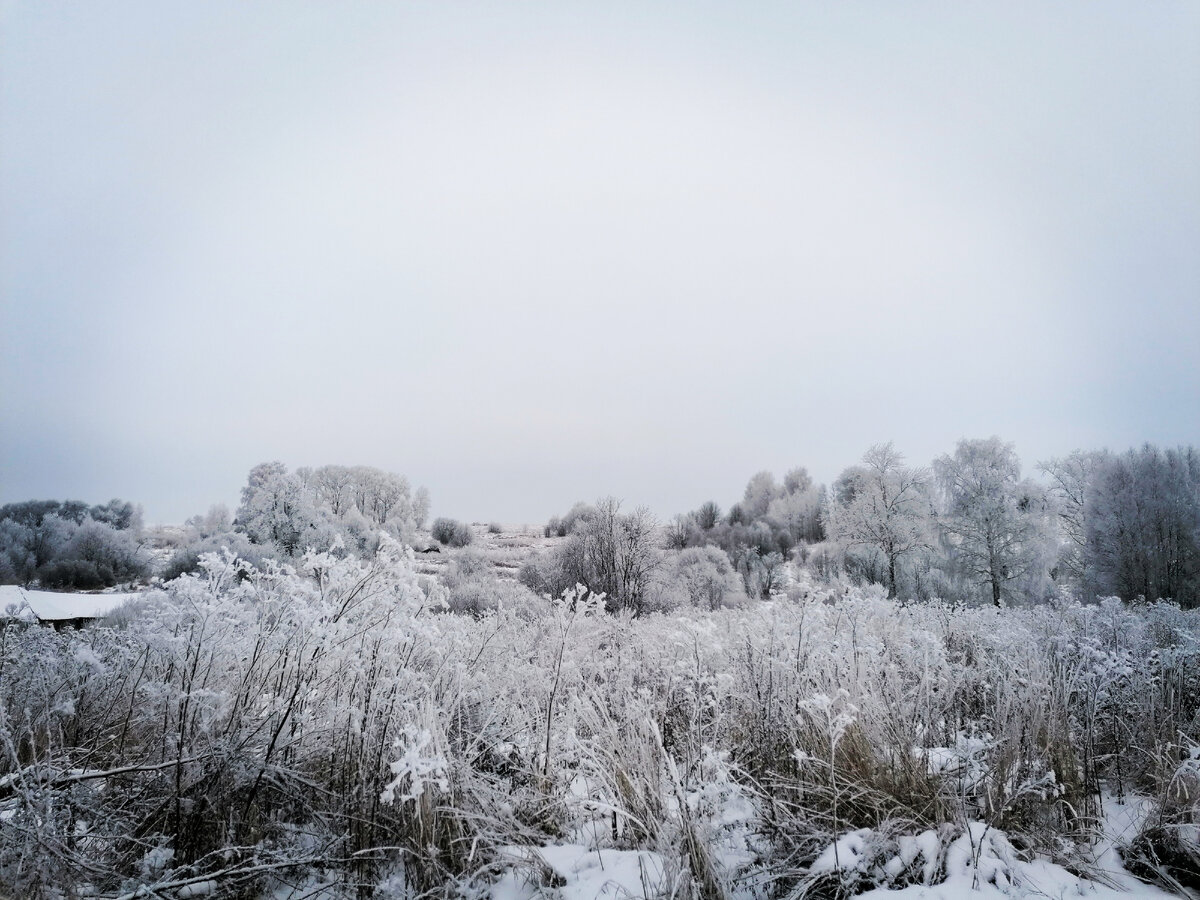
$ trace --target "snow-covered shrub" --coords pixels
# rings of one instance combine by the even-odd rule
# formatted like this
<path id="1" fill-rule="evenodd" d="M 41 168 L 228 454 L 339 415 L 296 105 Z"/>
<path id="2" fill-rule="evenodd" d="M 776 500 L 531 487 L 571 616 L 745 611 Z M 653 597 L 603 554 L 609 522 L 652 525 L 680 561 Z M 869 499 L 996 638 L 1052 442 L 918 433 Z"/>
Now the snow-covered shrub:
<path id="1" fill-rule="evenodd" d="M 911 835 L 895 829 L 898 823 L 887 823 L 881 828 L 863 828 L 843 834 L 826 846 L 812 863 L 792 894 L 796 898 L 851 895 L 879 886 L 896 889 L 916 885 L 946 884 L 965 896 L 989 884 L 1004 893 L 1015 883 L 1018 864 L 1016 853 L 1004 834 L 978 821 L 971 821 L 964 826 L 948 825 Z"/>
<path id="2" fill-rule="evenodd" d="M 732 567 L 726 554 L 718 548 L 708 545 L 701 547 L 693 547 L 667 554 L 658 577 L 664 599 L 658 605 L 662 608 L 673 608 L 683 603 L 703 609 L 714 610 L 726 605 L 736 605 L 746 599 L 742 581 Z"/>
<path id="3" fill-rule="evenodd" d="M 493 562 L 486 551 L 467 547 L 452 552 L 443 581 L 447 591 L 446 604 L 449 611 L 477 616 L 503 608 L 524 615 L 531 615 L 544 608 L 544 603 L 523 585 L 497 576 Z"/>
<path id="4" fill-rule="evenodd" d="M 466 581 L 490 579 L 494 574 L 494 566 L 488 554 L 485 550 L 469 547 L 457 550 L 449 555 L 449 562 L 445 578 L 448 587 L 452 588 L 456 585 Z"/>
<path id="5" fill-rule="evenodd" d="M 163 581 L 170 581 L 184 574 L 197 573 L 201 568 L 201 561 L 206 554 L 222 554 L 227 551 L 256 568 L 260 568 L 269 560 L 278 560 L 278 555 L 269 545 L 253 544 L 245 534 L 229 531 L 200 536 L 188 535 L 186 543 L 176 549 L 166 562 L 159 574 Z"/>
<path id="6" fill-rule="evenodd" d="M 85 591 L 114 586 L 117 582 L 117 576 L 111 566 L 103 562 L 97 563 L 89 560 L 75 559 L 60 559 L 45 565 L 38 570 L 38 577 L 41 585 L 48 588 Z"/>
<path id="7" fill-rule="evenodd" d="M 630 610 L 640 614 L 655 609 L 656 574 L 661 562 L 657 522 L 647 509 L 641 508 L 622 514 L 620 500 L 610 497 L 599 500 L 593 508 L 577 504 L 568 515 L 574 525 L 566 540 L 550 551 L 533 557 L 521 568 L 519 580 L 536 593 L 555 597 L 581 583 L 597 594 L 603 594 L 611 611 Z"/>
<path id="8" fill-rule="evenodd" d="M 465 547 L 473 541 L 473 534 L 469 526 L 456 520 L 442 517 L 434 520 L 431 526 L 431 534 L 434 539 L 445 545 L 453 547 Z"/>

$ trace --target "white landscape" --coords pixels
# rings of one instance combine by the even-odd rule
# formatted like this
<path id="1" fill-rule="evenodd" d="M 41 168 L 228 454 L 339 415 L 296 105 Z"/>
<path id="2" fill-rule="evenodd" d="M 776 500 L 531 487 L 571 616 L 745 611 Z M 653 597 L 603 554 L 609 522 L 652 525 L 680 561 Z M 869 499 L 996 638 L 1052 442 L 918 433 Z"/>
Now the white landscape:
<path id="1" fill-rule="evenodd" d="M 991 479 L 1012 450 L 995 441 L 963 442 L 929 469 L 909 467 L 890 446 L 874 447 L 827 492 L 796 468 L 781 480 L 759 472 L 727 514 L 710 502 L 664 526 L 610 498 L 575 506 L 540 529 L 426 520 L 429 497 L 402 477 L 366 467 L 253 468 L 235 518 L 220 506 L 177 527 L 146 529 L 126 504 L 18 503 L 0 507 L 5 571 L 33 582 L 124 572 L 134 583 L 87 594 L 2 586 L 8 617 L 0 642 L 4 774 L 0 780 L 0 874 L 19 896 L 488 897 L 503 900 L 698 896 L 736 900 L 841 897 L 1135 897 L 1193 896 L 1200 867 L 1200 611 L 1195 609 L 1200 535 L 1180 527 L 1200 518 L 1200 465 L 1193 450 L 1080 455 L 1042 467 L 1060 481 Z M 1126 584 L 1122 559 L 1152 574 L 1163 545 L 1107 528 L 1137 508 L 1148 534 L 1176 534 L 1172 554 L 1192 561 L 1174 588 L 1187 600 L 1126 601 L 1095 589 Z M 980 503 L 990 510 L 996 571 L 972 563 L 971 515 Z M 1156 493 L 1155 479 L 1173 471 L 1179 494 Z M 962 482 L 974 484 L 970 508 L 954 506 Z"/>
<path id="2" fill-rule="evenodd" d="M 942 0 L 523 0 L 287 0 L 10 0 L 0 3 L 0 900 L 1200 900 L 1200 0 L 947 3 Z"/>

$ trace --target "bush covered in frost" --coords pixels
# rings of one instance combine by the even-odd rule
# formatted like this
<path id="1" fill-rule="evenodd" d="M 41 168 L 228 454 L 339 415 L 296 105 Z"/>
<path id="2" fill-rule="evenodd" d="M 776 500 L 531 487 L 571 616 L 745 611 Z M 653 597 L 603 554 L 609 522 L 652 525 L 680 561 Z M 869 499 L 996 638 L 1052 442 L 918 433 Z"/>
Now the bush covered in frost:
<path id="1" fill-rule="evenodd" d="M 473 533 L 468 525 L 453 519 L 441 517 L 434 520 L 431 527 L 431 534 L 433 538 L 444 545 L 452 547 L 464 547 L 472 543 Z"/>

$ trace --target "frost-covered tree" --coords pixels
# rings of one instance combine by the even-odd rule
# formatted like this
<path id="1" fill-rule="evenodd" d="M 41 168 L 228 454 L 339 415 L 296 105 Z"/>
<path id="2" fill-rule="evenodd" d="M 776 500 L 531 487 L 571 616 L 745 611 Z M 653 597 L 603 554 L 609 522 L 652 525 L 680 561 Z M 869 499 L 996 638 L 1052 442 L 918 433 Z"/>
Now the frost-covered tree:
<path id="1" fill-rule="evenodd" d="M 699 527 L 695 520 L 695 512 L 686 514 L 677 514 L 667 525 L 664 530 L 665 535 L 664 540 L 667 547 L 673 549 L 680 550 L 690 546 L 694 543 L 699 544 L 703 542 Z"/>
<path id="2" fill-rule="evenodd" d="M 785 560 L 782 554 L 776 550 L 767 550 L 753 544 L 735 547 L 731 555 L 731 559 L 734 569 L 741 577 L 744 589 L 748 596 L 765 599 L 782 586 Z"/>
<path id="3" fill-rule="evenodd" d="M 848 548 L 867 547 L 879 552 L 885 558 L 888 593 L 892 598 L 897 595 L 897 570 L 904 559 L 915 552 L 930 548 L 932 541 L 933 515 L 931 501 L 927 490 L 929 477 L 927 469 L 904 466 L 904 457 L 889 443 L 873 445 L 863 456 L 862 465 L 845 471 L 839 480 L 845 487 L 840 493 L 827 501 L 824 512 L 825 530 L 830 539 L 839 542 Z"/>
<path id="4" fill-rule="evenodd" d="M 190 532 L 189 537 L 200 538 L 207 538 L 214 535 L 230 533 L 233 529 L 232 519 L 228 509 L 224 504 L 213 504 L 205 514 L 192 516 L 185 521 L 185 527 Z"/>
<path id="5" fill-rule="evenodd" d="M 869 476 L 864 467 L 856 464 L 848 467 L 842 471 L 832 484 L 830 494 L 830 500 L 843 504 L 847 504 L 853 501 L 860 484 Z"/>
<path id="6" fill-rule="evenodd" d="M 420 529 L 424 527 L 429 515 L 431 506 L 430 493 L 426 487 L 422 486 L 417 489 L 414 499 L 413 506 L 413 520 L 415 528 Z"/>
<path id="7" fill-rule="evenodd" d="M 1049 479 L 1049 493 L 1054 502 L 1062 536 L 1058 564 L 1065 579 L 1079 588 L 1086 580 L 1086 496 L 1098 466 L 1105 458 L 1101 452 L 1076 450 L 1067 456 L 1040 463 L 1038 467 Z"/>
<path id="8" fill-rule="evenodd" d="M 135 579 L 144 574 L 145 562 L 139 551 L 138 541 L 142 528 L 141 508 L 127 501 L 113 499 L 107 503 L 89 506 L 81 501 L 29 501 L 0 506 L 0 582 L 29 584 L 37 578 L 44 586 L 59 587 L 97 588 Z"/>
<path id="9" fill-rule="evenodd" d="M 42 586 L 58 588 L 88 589 L 111 586 L 140 578 L 146 571 L 147 566 L 133 535 L 129 530 L 118 529 L 106 523 L 87 518 L 79 525 L 69 524 L 69 536 L 61 546 L 54 560 L 42 566 L 37 573 Z"/>
<path id="10" fill-rule="evenodd" d="M 130 502 L 114 498 L 107 503 L 94 506 L 89 510 L 89 517 L 96 521 L 105 523 L 118 530 L 127 530 L 137 533 L 141 531 L 142 525 L 142 511 L 140 507 Z"/>
<path id="11" fill-rule="evenodd" d="M 752 477 L 746 487 L 741 505 L 742 513 L 751 521 L 766 516 L 769 506 L 780 494 L 780 489 L 772 473 L 764 470 L 757 473 Z"/>
<path id="12" fill-rule="evenodd" d="M 349 467 L 338 465 L 324 465 L 313 471 L 312 485 L 318 502 L 326 506 L 335 517 L 341 517 L 347 513 L 353 502 L 351 494 L 354 481 L 354 477 Z"/>
<path id="13" fill-rule="evenodd" d="M 88 519 L 77 527 L 61 551 L 63 555 L 71 558 L 80 559 L 111 568 L 117 578 L 134 577 L 144 569 L 144 563 L 140 558 L 137 542 L 129 531 L 116 528 L 105 522 Z"/>
<path id="14" fill-rule="evenodd" d="M 798 466 L 785 473 L 783 480 L 783 491 L 789 494 L 803 493 L 814 487 L 813 480 L 804 466 Z"/>
<path id="15" fill-rule="evenodd" d="M 327 548 L 339 534 L 349 549 L 360 553 L 373 552 L 379 532 L 385 531 L 409 544 L 428 511 L 428 492 L 418 492 L 418 503 L 413 500 L 409 483 L 403 476 L 367 466 L 326 465 L 314 469 L 302 468 L 291 474 L 281 462 L 259 464 L 251 472 L 238 510 L 237 525 L 259 545 L 275 544 L 291 555 L 308 547 Z"/>
<path id="16" fill-rule="evenodd" d="M 378 525 L 383 525 L 394 517 L 402 521 L 411 519 L 410 487 L 406 479 L 402 476 L 365 466 L 358 466 L 353 469 L 356 491 L 360 501 L 359 510 Z"/>
<path id="17" fill-rule="evenodd" d="M 822 521 L 822 509 L 825 493 L 823 487 L 814 486 L 809 478 L 804 481 L 790 481 L 795 487 L 788 487 L 792 472 L 785 480 L 784 491 L 768 505 L 766 518 L 771 522 L 788 530 L 794 540 L 814 543 L 823 540 L 825 536 Z"/>
<path id="18" fill-rule="evenodd" d="M 659 525 L 647 508 L 639 508 L 628 514 L 620 512 L 621 502 L 609 496 L 592 505 L 577 503 L 561 522 L 571 526 L 567 539 L 550 553 L 530 561 L 521 571 L 521 581 L 537 593 L 556 595 L 581 583 L 594 593 L 605 593 L 607 606 L 612 610 L 629 609 L 638 613 L 646 611 L 654 576 L 661 563 L 662 554 L 658 544 Z"/>
<path id="19" fill-rule="evenodd" d="M 695 522 L 702 530 L 709 531 L 716 527 L 720 523 L 722 515 L 720 507 L 715 501 L 707 501 L 698 508 L 695 515 Z"/>
<path id="20" fill-rule="evenodd" d="M 656 539 L 658 524 L 647 508 L 641 506 L 628 515 L 620 512 L 621 502 L 611 496 L 596 502 L 594 518 L 582 521 L 582 527 L 577 526 L 584 557 L 593 574 L 594 585 L 586 583 L 593 592 L 603 592 L 609 597 L 609 605 L 616 608 L 630 608 L 640 613 L 652 577 L 660 562 L 661 556 Z"/>
<path id="21" fill-rule="evenodd" d="M 275 544 L 287 554 L 294 554 L 307 548 L 327 545 L 327 540 L 319 540 L 319 517 L 310 497 L 304 490 L 299 480 L 289 473 L 282 463 L 276 461 L 258 465 L 249 472 L 247 485 L 242 490 L 241 502 L 237 514 L 237 525 L 257 544 Z"/>
<path id="22" fill-rule="evenodd" d="M 1140 595 L 1150 599 L 1171 598 L 1188 607 L 1200 605 L 1200 454 L 1192 447 L 1164 450 L 1150 445 L 1119 455 L 1108 455 L 1099 463 L 1086 496 L 1086 562 L 1099 592 L 1131 599 Z"/>
<path id="23" fill-rule="evenodd" d="M 30 527 L 12 519 L 0 519 L 0 583 L 29 584 L 36 575 L 37 565 L 32 546 L 32 531 Z"/>
<path id="24" fill-rule="evenodd" d="M 986 588 L 993 604 L 1000 607 L 1004 599 L 1013 596 L 1019 584 L 1036 581 L 1047 563 L 1047 547 L 1052 538 L 1048 524 L 1052 510 L 1044 491 L 1036 484 L 1021 481 L 1019 460 L 1012 445 L 995 438 L 959 441 L 954 454 L 938 457 L 933 466 L 943 495 L 944 515 L 941 521 L 951 550 L 952 559 L 970 581 Z"/>

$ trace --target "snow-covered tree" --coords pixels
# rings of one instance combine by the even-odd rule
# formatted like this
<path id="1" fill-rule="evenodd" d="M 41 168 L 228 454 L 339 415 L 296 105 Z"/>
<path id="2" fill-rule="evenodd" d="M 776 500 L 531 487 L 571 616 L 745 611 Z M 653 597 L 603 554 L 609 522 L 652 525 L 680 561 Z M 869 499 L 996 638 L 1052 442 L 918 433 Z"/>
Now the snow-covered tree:
<path id="1" fill-rule="evenodd" d="M 1021 481 L 1019 460 L 1012 445 L 995 438 L 959 441 L 954 454 L 938 457 L 933 466 L 943 495 L 944 515 L 941 521 L 954 560 L 969 580 L 987 589 L 993 605 L 1001 606 L 1004 599 L 1014 596 L 1015 588 L 1024 581 L 1037 579 L 1040 568 L 1046 568 L 1051 506 L 1043 490 L 1035 483 Z"/>
<path id="2" fill-rule="evenodd" d="M 802 466 L 792 468 L 785 474 L 783 480 L 783 491 L 789 494 L 801 493 L 809 490 L 814 487 L 813 481 L 806 468 Z"/>
<path id="3" fill-rule="evenodd" d="M 296 477 L 290 474 L 281 462 L 271 462 L 257 465 L 250 472 L 247 485 L 243 488 L 241 502 L 237 514 L 237 524 L 255 543 L 276 545 L 288 554 L 294 554 L 312 546 L 327 546 L 328 541 L 319 539 L 320 518 L 311 500 Z"/>
<path id="4" fill-rule="evenodd" d="M 825 539 L 821 516 L 825 493 L 823 487 L 814 486 L 809 478 L 806 482 L 794 482 L 795 489 L 788 488 L 788 480 L 785 478 L 785 490 L 768 505 L 766 518 L 780 527 L 786 528 L 794 540 L 798 541 L 802 540 L 814 543 Z"/>
<path id="5" fill-rule="evenodd" d="M 29 584 L 36 575 L 37 565 L 32 547 L 33 537 L 30 527 L 12 519 L 0 519 L 0 583 Z"/>
<path id="6" fill-rule="evenodd" d="M 354 469 L 363 504 L 359 509 L 373 521 L 381 526 L 394 516 L 404 520 L 411 516 L 410 488 L 407 480 L 402 476 L 369 467 L 359 466 Z"/>
<path id="7" fill-rule="evenodd" d="M 611 496 L 600 500 L 593 506 L 577 503 L 562 521 L 571 525 L 566 541 L 544 556 L 531 560 L 521 571 L 521 580 L 535 592 L 556 595 L 581 583 L 593 592 L 605 594 L 607 604 L 612 610 L 628 609 L 638 613 L 645 612 L 654 576 L 662 562 L 662 553 L 658 545 L 658 524 L 647 508 L 639 508 L 628 514 L 620 512 L 621 502 Z"/>
<path id="8" fill-rule="evenodd" d="M 227 507 L 223 504 L 213 504 L 205 514 L 192 516 L 185 521 L 185 527 L 197 538 L 207 538 L 215 535 L 228 533 L 233 530 L 232 518 Z"/>
<path id="9" fill-rule="evenodd" d="M 772 501 L 780 495 L 780 489 L 772 473 L 764 470 L 755 474 L 747 484 L 741 504 L 741 509 L 749 522 L 765 516 Z"/>
<path id="10" fill-rule="evenodd" d="M 426 487 L 422 486 L 417 489 L 414 499 L 413 506 L 413 515 L 414 527 L 418 529 L 424 528 L 429 515 L 431 506 L 430 493 Z"/>
<path id="11" fill-rule="evenodd" d="M 1049 493 L 1054 502 L 1063 539 L 1058 562 L 1064 578 L 1077 587 L 1084 585 L 1086 574 L 1086 496 L 1096 470 L 1105 457 L 1101 452 L 1076 450 L 1067 456 L 1040 463 L 1038 467 L 1049 479 Z"/>
<path id="12" fill-rule="evenodd" d="M 839 480 L 843 487 L 839 494 L 829 498 L 824 509 L 824 526 L 829 538 L 849 548 L 866 547 L 879 552 L 886 561 L 888 596 L 897 596 L 897 569 L 907 556 L 931 546 L 933 518 L 931 500 L 927 491 L 929 475 L 927 469 L 904 466 L 904 457 L 889 443 L 873 445 L 863 456 L 862 465 L 845 471 Z"/>
<path id="13" fill-rule="evenodd" d="M 313 474 L 312 485 L 318 502 L 326 506 L 335 517 L 342 517 L 353 503 L 351 495 L 354 477 L 349 467 L 338 465 L 325 465 L 316 469 Z"/>
<path id="14" fill-rule="evenodd" d="M 705 531 L 710 531 L 720 523 L 722 514 L 720 507 L 715 501 L 706 501 L 697 510 L 695 516 L 695 521 L 699 528 Z"/>
<path id="15" fill-rule="evenodd" d="M 139 576 L 145 569 L 145 562 L 141 558 L 136 540 L 129 531 L 116 528 L 104 522 L 88 519 L 76 528 L 62 550 L 62 555 L 72 559 L 85 560 L 111 572 L 117 580 L 127 580 Z"/>
<path id="16" fill-rule="evenodd" d="M 1200 606 L 1200 454 L 1192 447 L 1164 450 L 1147 444 L 1139 450 L 1105 457 L 1097 467 L 1086 501 L 1086 560 L 1100 592 L 1132 599 L 1140 595 L 1149 599 L 1172 598 L 1187 606 Z"/>

